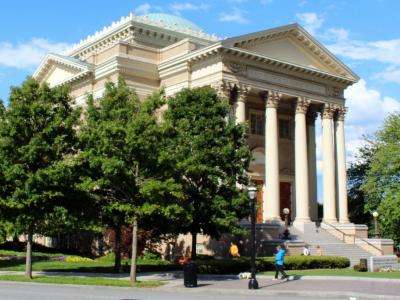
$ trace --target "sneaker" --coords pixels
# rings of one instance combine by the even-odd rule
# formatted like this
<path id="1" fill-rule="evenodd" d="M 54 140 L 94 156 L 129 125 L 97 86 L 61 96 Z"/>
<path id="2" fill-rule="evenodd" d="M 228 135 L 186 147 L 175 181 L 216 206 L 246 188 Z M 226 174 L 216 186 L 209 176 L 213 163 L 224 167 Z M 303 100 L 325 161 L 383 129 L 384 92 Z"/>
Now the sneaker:
<path id="1" fill-rule="evenodd" d="M 278 281 L 280 279 L 276 278 L 271 279 L 274 281 Z"/>
<path id="2" fill-rule="evenodd" d="M 288 281 L 288 278 L 286 277 L 281 280 L 283 281 Z"/>

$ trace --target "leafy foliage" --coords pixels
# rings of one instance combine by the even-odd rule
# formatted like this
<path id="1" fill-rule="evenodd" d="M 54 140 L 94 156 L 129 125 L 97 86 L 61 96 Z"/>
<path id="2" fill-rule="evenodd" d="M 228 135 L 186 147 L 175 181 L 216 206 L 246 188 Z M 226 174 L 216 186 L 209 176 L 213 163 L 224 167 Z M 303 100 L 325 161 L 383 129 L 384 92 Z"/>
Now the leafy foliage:
<path id="1" fill-rule="evenodd" d="M 75 128 L 78 123 L 80 112 L 72 108 L 68 87 L 50 88 L 46 85 L 40 85 L 34 79 L 29 78 L 20 87 L 12 88 L 8 108 L 0 108 L 0 209 L 6 221 L 12 223 L 16 234 L 28 233 L 27 260 L 27 267 L 26 274 L 27 278 L 31 278 L 31 250 L 33 233 L 50 233 L 54 228 L 74 226 L 84 213 L 83 204 L 80 199 L 86 195 L 77 188 L 75 183 L 76 179 L 74 169 L 77 165 L 75 158 L 77 154 Z"/>
<path id="2" fill-rule="evenodd" d="M 363 202 L 363 215 L 371 220 L 371 213 L 376 210 L 379 212 L 380 233 L 384 237 L 393 239 L 397 242 L 400 241 L 400 113 L 396 113 L 389 116 L 385 121 L 381 130 L 380 129 L 374 137 L 366 140 L 366 144 L 361 150 L 361 158 L 357 164 L 358 169 L 350 169 L 350 171 L 358 171 L 353 173 L 349 172 L 350 193 L 351 201 L 358 201 L 359 207 Z M 357 185 L 351 186 L 352 182 L 357 182 Z"/>
<path id="3" fill-rule="evenodd" d="M 162 158 L 170 167 L 172 176 L 182 187 L 185 197 L 184 208 L 190 216 L 190 221 L 181 223 L 180 231 L 185 233 L 190 232 L 194 238 L 196 233 L 202 233 L 217 237 L 223 232 L 236 227 L 240 218 L 248 215 L 249 209 L 247 197 L 238 186 L 247 184 L 246 170 L 250 160 L 250 153 L 246 139 L 246 125 L 235 125 L 233 121 L 228 119 L 229 107 L 227 100 L 218 97 L 215 91 L 208 87 L 192 89 L 187 89 L 178 93 L 168 101 L 168 109 L 165 114 L 166 129 L 168 138 Z M 192 246 L 192 258 L 195 257 L 195 250 Z"/>
<path id="4" fill-rule="evenodd" d="M 64 87 L 52 89 L 45 85 L 40 85 L 33 79 L 29 79 L 20 86 L 12 89 L 9 104 L 0 121 L 0 177 L 1 184 L 0 201 L 1 209 L 20 233 L 27 233 L 29 228 L 33 229 L 37 233 L 46 233 L 62 220 L 62 224 L 69 223 L 73 208 L 78 208 L 77 202 L 79 198 L 72 179 L 76 141 L 74 128 L 79 120 L 79 111 L 72 108 L 68 88 Z M 81 202 L 78 207 L 83 207 Z"/>
<path id="5" fill-rule="evenodd" d="M 97 211 L 102 225 L 109 226 L 118 230 L 123 226 L 132 226 L 135 233 L 136 221 L 141 228 L 147 224 L 156 225 L 163 221 L 168 224 L 167 220 L 172 223 L 184 212 L 179 202 L 181 195 L 180 186 L 171 178 L 164 177 L 163 168 L 159 161 L 163 131 L 161 126 L 157 121 L 156 111 L 164 104 L 163 92 L 158 92 L 142 102 L 126 85 L 124 80 L 120 79 L 117 85 L 112 83 L 106 83 L 104 96 L 97 101 L 90 97 L 85 118 L 85 124 L 81 127 L 80 138 L 80 143 L 82 150 L 80 155 L 87 165 L 87 173 L 83 182 L 84 189 L 98 196 Z M 167 229 L 166 225 L 157 227 Z M 133 249 L 137 250 L 137 245 L 133 245 Z M 119 255 L 119 249 L 116 254 Z"/>

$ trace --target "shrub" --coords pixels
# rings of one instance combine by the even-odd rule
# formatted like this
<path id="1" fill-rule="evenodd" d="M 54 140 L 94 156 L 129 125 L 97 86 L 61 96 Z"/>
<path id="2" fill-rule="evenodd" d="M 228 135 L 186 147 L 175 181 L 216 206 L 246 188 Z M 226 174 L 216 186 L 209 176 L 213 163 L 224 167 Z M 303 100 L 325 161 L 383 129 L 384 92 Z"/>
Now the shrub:
<path id="1" fill-rule="evenodd" d="M 365 265 L 361 264 L 357 264 L 353 266 L 353 270 L 359 272 L 367 272 L 367 267 Z"/>
<path id="2" fill-rule="evenodd" d="M 214 256 L 210 255 L 202 254 L 197 254 L 197 260 L 213 260 L 215 259 Z"/>
<path id="3" fill-rule="evenodd" d="M 161 255 L 157 253 L 147 252 L 145 252 L 141 258 L 144 260 L 161 260 Z"/>
<path id="4" fill-rule="evenodd" d="M 322 269 L 339 268 L 345 268 L 349 267 L 350 263 L 348 258 L 341 257 L 327 256 L 287 256 L 285 259 L 285 269 L 288 270 Z M 237 259 L 213 260 L 197 260 L 196 263 L 199 273 L 204 274 L 236 274 L 242 272 L 249 271 L 250 267 L 250 258 L 246 257 L 242 257 Z M 256 268 L 258 272 L 275 270 L 275 264 L 274 257 L 258 257 L 256 260 Z"/>
<path id="5" fill-rule="evenodd" d="M 93 262 L 95 261 L 91 259 L 86 257 L 74 256 L 66 256 L 65 261 L 66 262 Z"/>

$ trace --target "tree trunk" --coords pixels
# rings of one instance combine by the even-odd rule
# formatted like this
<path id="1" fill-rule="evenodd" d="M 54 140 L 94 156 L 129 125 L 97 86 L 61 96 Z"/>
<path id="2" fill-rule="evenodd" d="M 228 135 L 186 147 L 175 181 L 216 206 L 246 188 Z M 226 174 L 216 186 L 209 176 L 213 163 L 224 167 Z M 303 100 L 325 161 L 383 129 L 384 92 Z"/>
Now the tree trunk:
<path id="1" fill-rule="evenodd" d="M 26 254 L 26 258 L 25 277 L 26 279 L 31 280 L 32 278 L 32 246 L 33 234 L 33 230 L 29 228 L 28 233 L 27 247 Z"/>
<path id="2" fill-rule="evenodd" d="M 114 266 L 115 272 L 120 273 L 122 272 L 121 259 L 121 226 L 116 226 L 115 229 L 115 262 Z"/>
<path id="3" fill-rule="evenodd" d="M 197 232 L 193 231 L 192 233 L 191 231 L 192 239 L 191 256 L 191 260 L 194 261 L 197 259 L 196 247 L 197 243 Z"/>
<path id="4" fill-rule="evenodd" d="M 138 240 L 137 235 L 138 227 L 136 218 L 135 218 L 133 223 L 132 238 L 132 253 L 131 262 L 130 277 L 130 281 L 133 285 L 134 284 L 136 283 L 137 263 L 137 242 Z"/>

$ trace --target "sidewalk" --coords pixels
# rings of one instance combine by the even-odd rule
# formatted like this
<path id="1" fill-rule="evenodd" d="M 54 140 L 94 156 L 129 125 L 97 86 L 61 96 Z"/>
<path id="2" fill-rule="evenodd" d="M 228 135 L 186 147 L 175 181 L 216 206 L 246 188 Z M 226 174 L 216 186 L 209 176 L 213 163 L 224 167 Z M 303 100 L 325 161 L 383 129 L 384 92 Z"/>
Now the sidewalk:
<path id="1" fill-rule="evenodd" d="M 359 277 L 343 277 L 311 276 L 291 277 L 288 282 L 278 281 L 272 281 L 272 276 L 257 276 L 260 290 L 248 290 L 248 279 L 237 279 L 237 276 L 231 275 L 199 275 L 198 280 L 199 287 L 195 288 L 184 288 L 181 271 L 176 272 L 160 273 L 145 273 L 138 276 L 138 281 L 159 280 L 168 282 L 165 286 L 156 289 L 171 293 L 188 292 L 196 294 L 199 293 L 232 295 L 257 295 L 276 296 L 280 295 L 325 297 L 344 297 L 344 299 L 349 299 L 353 298 L 358 300 L 371 299 L 400 300 L 400 279 L 367 278 Z M 129 274 L 121 274 L 101 273 L 103 274 L 83 273 L 53 272 L 32 272 L 36 276 L 42 275 L 51 276 L 97 277 L 101 277 L 128 280 Z M 13 274 L 23 274 L 23 272 L 9 271 L 1 271 L 0 275 Z"/>

